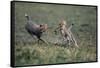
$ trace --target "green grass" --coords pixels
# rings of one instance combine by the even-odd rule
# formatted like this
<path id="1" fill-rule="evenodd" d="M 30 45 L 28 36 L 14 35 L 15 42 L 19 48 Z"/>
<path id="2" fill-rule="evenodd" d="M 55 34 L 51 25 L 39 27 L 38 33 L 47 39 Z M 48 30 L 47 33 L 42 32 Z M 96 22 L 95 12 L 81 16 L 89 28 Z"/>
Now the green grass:
<path id="1" fill-rule="evenodd" d="M 96 48 L 94 47 L 87 47 L 89 48 L 82 47 L 78 48 L 72 47 L 65 47 L 61 46 L 49 45 L 42 44 L 42 45 L 35 44 L 33 45 L 24 45 L 16 46 L 16 65 L 27 65 L 27 64 L 31 65 L 29 64 L 33 65 L 46 64 L 50 64 L 63 63 L 78 62 L 83 62 L 96 61 Z"/>
<path id="2" fill-rule="evenodd" d="M 21 3 L 17 2 L 15 5 L 15 41 L 15 64 L 16 66 L 25 65 L 31 65 L 48 64 L 64 63 L 77 62 L 83 62 L 96 61 L 96 23 L 97 25 L 96 17 L 96 11 L 97 13 L 96 7 L 82 6 L 60 5 L 43 4 L 29 3 Z M 49 27 L 48 33 L 44 33 L 43 37 L 41 38 L 43 39 L 47 41 L 48 41 L 49 45 L 47 45 L 41 42 L 40 44 L 37 44 L 37 39 L 33 39 L 25 29 L 26 19 L 24 15 L 26 13 L 31 16 L 32 20 L 36 22 L 37 24 L 44 23 L 42 24 L 47 23 Z M 72 33 L 73 33 L 78 43 L 79 47 L 80 48 L 77 48 L 74 46 L 73 45 L 69 46 L 67 44 L 65 45 L 62 40 L 59 31 L 55 36 L 54 30 L 57 26 L 59 22 L 62 18 L 66 20 L 67 21 L 67 25 L 70 26 L 73 22 L 74 24 L 74 25 L 72 29 Z M 58 45 L 54 45 L 54 42 L 58 42 Z"/>

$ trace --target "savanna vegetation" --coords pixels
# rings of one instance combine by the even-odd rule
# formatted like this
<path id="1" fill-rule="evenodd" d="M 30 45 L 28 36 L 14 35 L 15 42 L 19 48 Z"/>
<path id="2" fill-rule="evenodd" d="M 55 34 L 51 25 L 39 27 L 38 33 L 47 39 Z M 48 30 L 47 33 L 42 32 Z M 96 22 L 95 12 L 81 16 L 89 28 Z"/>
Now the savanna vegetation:
<path id="1" fill-rule="evenodd" d="M 25 65 L 32 65 L 49 64 L 65 63 L 78 62 L 83 62 L 96 61 L 97 56 L 96 55 L 96 27 L 97 21 L 96 17 L 97 11 L 97 7 L 93 6 L 84 6 L 66 5 L 62 5 L 46 4 L 28 3 L 24 3 L 16 2 L 15 7 L 15 64 L 16 66 Z M 43 34 L 42 39 L 46 40 L 49 44 L 50 45 L 45 45 L 47 44 L 40 42 L 38 45 L 37 40 L 37 38 L 32 38 L 29 34 L 25 29 L 25 24 L 27 23 L 27 19 L 25 17 L 25 13 L 26 13 L 31 17 L 32 21 L 36 22 L 38 24 L 43 23 L 43 24 L 47 23 L 49 28 L 48 31 Z M 68 45 L 63 43 L 61 36 L 59 32 L 56 35 L 54 31 L 54 30 L 58 25 L 58 24 L 61 19 L 63 19 L 67 21 L 67 25 L 69 26 L 73 23 L 74 25 L 71 30 L 75 37 L 78 43 L 79 47 L 80 48 L 77 48 L 73 45 L 68 46 Z M 55 46 L 54 42 L 58 42 L 57 46 L 56 44 Z"/>

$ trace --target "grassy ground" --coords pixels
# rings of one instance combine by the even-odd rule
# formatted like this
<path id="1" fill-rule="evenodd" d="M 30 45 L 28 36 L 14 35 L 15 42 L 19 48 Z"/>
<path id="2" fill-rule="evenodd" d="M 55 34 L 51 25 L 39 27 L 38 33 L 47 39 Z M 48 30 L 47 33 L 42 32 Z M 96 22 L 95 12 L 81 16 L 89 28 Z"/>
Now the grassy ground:
<path id="1" fill-rule="evenodd" d="M 45 4 L 29 3 L 16 3 L 15 6 L 15 25 L 16 23 L 15 30 L 15 63 L 17 66 L 22 65 L 31 65 L 48 64 L 64 63 L 77 62 L 81 62 L 96 61 L 96 23 L 97 25 L 96 16 L 96 7 L 90 6 L 92 7 L 86 6 L 82 6 L 60 5 Z M 24 15 L 26 13 L 31 16 L 32 20 L 38 24 L 43 23 L 47 23 L 50 29 L 49 28 L 48 33 L 44 33 L 43 37 L 42 37 L 43 39 L 48 41 L 49 45 L 43 44 L 45 43 L 40 42 L 40 44 L 37 44 L 37 39 L 33 39 L 28 33 L 25 29 L 26 19 Z M 72 29 L 72 33 L 73 33 L 75 37 L 78 42 L 79 48 L 77 48 L 74 46 L 73 45 L 69 46 L 64 44 L 59 33 L 58 32 L 55 36 L 54 30 L 57 26 L 59 22 L 62 18 L 66 20 L 67 21 L 67 25 L 70 26 L 70 24 L 74 23 L 74 25 Z M 60 44 L 56 45 L 54 44 L 54 42 L 58 42 Z"/>
<path id="2" fill-rule="evenodd" d="M 48 45 L 48 46 L 43 44 L 41 45 L 35 44 L 33 45 L 29 45 L 21 46 L 20 44 L 19 48 L 17 45 L 16 50 L 16 65 L 29 65 L 27 64 L 31 65 L 46 64 L 50 64 L 63 63 L 78 62 L 83 62 L 96 61 L 96 48 L 94 47 L 89 47 L 85 48 L 87 47 L 82 47 L 78 49 L 74 47 L 62 47 L 64 46 L 60 47 L 62 46 Z"/>

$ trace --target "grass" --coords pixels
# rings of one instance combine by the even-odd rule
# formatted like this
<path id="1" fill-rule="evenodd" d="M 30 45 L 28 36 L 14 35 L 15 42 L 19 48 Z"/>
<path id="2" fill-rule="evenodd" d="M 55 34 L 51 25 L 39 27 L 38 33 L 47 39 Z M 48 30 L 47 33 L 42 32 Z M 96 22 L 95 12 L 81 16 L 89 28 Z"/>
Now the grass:
<path id="1" fill-rule="evenodd" d="M 97 25 L 96 14 L 97 12 L 96 7 L 90 6 L 83 6 L 61 5 L 42 4 L 32 3 L 24 3 L 16 2 L 15 7 L 15 43 L 15 64 L 16 66 L 25 65 L 31 65 L 48 64 L 64 63 L 77 62 L 83 62 L 96 61 L 97 56 L 96 55 L 96 23 Z M 38 24 L 43 23 L 47 23 L 49 27 L 48 33 L 44 33 L 43 37 L 42 38 L 47 41 L 48 41 L 49 45 L 43 44 L 45 43 L 40 42 L 40 44 L 37 44 L 37 39 L 33 39 L 28 33 L 25 29 L 26 19 L 24 15 L 26 13 L 31 16 L 32 20 L 33 21 L 34 21 Z M 79 48 L 77 48 L 74 46 L 73 45 L 69 46 L 64 44 L 60 35 L 59 32 L 55 35 L 54 30 L 57 26 L 59 22 L 62 18 L 66 20 L 69 27 L 70 25 L 70 24 L 74 23 L 74 25 L 72 29 L 72 33 L 73 33 L 75 37 L 78 42 Z M 54 42 L 58 42 L 58 45 L 54 45 Z"/>
<path id="2" fill-rule="evenodd" d="M 33 45 L 21 45 L 16 47 L 16 65 L 28 65 L 26 64 L 33 65 L 46 64 L 50 64 L 63 63 L 78 62 L 83 62 L 96 61 L 96 48 L 94 47 L 87 47 L 89 48 L 82 47 L 78 48 L 72 47 L 66 47 L 60 46 L 50 45 L 46 45 L 42 44 L 42 45 L 35 44 Z"/>

